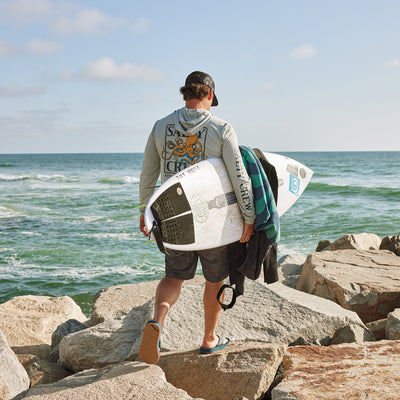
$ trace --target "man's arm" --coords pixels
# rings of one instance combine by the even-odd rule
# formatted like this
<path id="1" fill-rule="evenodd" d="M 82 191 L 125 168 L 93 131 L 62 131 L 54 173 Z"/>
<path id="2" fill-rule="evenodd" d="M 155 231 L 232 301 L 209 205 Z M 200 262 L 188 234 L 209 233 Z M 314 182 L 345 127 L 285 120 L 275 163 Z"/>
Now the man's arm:
<path id="1" fill-rule="evenodd" d="M 145 227 L 144 221 L 144 217 L 145 207 L 147 203 L 154 191 L 160 172 L 160 160 L 155 143 L 153 130 L 149 136 L 145 149 L 140 178 L 140 214 L 140 230 L 147 236 L 147 231 Z"/>
<path id="2" fill-rule="evenodd" d="M 252 188 L 251 181 L 248 175 L 241 156 L 237 141 L 236 135 L 233 129 L 230 125 L 227 125 L 224 134 L 223 140 L 222 155 L 237 198 L 239 207 L 242 213 L 245 222 L 242 236 L 239 242 L 248 242 L 254 230 L 255 212 Z"/>

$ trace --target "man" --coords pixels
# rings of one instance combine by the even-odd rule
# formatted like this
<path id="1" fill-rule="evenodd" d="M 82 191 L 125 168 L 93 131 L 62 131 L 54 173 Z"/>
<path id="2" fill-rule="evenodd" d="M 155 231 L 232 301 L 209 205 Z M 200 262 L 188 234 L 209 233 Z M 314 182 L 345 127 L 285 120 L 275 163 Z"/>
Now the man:
<path id="1" fill-rule="evenodd" d="M 225 163 L 245 222 L 242 236 L 240 242 L 248 242 L 254 230 L 255 215 L 251 183 L 241 158 L 236 135 L 231 125 L 213 115 L 210 111 L 211 106 L 218 106 L 218 101 L 215 92 L 215 84 L 210 75 L 196 70 L 186 78 L 185 85 L 179 90 L 183 95 L 185 106 L 156 122 L 149 137 L 145 150 L 140 181 L 140 199 L 143 212 L 144 208 L 153 192 L 160 173 L 162 182 L 188 166 L 205 159 L 215 157 L 223 158 Z M 139 351 L 140 358 L 146 363 L 153 364 L 158 361 L 160 336 L 166 315 L 179 296 L 183 281 L 194 277 L 199 257 L 206 281 L 203 300 L 205 325 L 203 341 L 199 351 L 203 353 L 210 353 L 229 345 L 229 339 L 216 336 L 216 330 L 222 306 L 217 301 L 217 294 L 228 274 L 228 263 L 229 245 L 208 250 L 177 252 L 170 250 L 166 251 L 165 262 L 166 275 L 159 283 L 156 294 L 153 320 L 148 322 L 145 327 Z M 143 213 L 140 217 L 140 229 L 147 236 Z"/>

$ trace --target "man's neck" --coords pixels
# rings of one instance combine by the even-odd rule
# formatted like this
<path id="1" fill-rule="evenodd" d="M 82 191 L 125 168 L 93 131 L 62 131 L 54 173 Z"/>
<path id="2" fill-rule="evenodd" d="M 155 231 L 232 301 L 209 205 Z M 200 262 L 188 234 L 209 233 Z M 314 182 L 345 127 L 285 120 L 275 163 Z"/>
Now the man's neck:
<path id="1" fill-rule="evenodd" d="M 209 101 L 205 101 L 197 99 L 191 99 L 186 101 L 186 108 L 191 109 L 203 109 L 209 111 L 211 106 L 211 104 L 209 104 Z"/>

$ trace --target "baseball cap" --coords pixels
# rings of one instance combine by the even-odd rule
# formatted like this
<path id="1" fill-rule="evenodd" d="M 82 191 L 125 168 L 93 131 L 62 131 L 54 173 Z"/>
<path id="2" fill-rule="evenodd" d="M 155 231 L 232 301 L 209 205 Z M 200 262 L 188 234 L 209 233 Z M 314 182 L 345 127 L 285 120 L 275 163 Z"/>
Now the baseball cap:
<path id="1" fill-rule="evenodd" d="M 211 76 L 204 72 L 199 71 L 195 71 L 188 75 L 186 79 L 185 84 L 186 85 L 190 83 L 199 83 L 203 84 L 207 86 L 213 90 L 213 100 L 211 106 L 217 106 L 218 102 L 217 98 L 215 94 L 215 85 L 213 80 Z"/>

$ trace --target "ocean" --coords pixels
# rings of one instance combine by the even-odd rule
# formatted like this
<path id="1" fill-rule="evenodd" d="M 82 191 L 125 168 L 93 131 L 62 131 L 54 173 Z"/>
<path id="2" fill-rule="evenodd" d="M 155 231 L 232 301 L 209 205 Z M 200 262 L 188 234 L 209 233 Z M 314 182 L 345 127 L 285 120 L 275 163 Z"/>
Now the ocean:
<path id="1" fill-rule="evenodd" d="M 143 153 L 127 153 L 123 154 L 68 154 L 0 155 L 0 303 L 21 295 L 71 296 L 81 307 L 85 315 L 90 315 L 93 295 L 103 288 L 116 285 L 160 279 L 163 275 L 163 257 L 154 242 L 150 242 L 139 232 L 139 179 Z M 325 239 L 333 241 L 345 234 L 368 232 L 384 237 L 398 234 L 400 230 L 400 152 L 289 152 L 284 154 L 305 164 L 314 171 L 312 180 L 299 200 L 281 219 L 281 238 L 278 248 L 278 258 L 291 253 L 306 255 L 314 251 L 319 241 Z"/>

